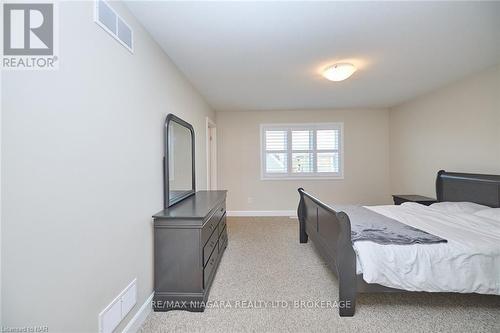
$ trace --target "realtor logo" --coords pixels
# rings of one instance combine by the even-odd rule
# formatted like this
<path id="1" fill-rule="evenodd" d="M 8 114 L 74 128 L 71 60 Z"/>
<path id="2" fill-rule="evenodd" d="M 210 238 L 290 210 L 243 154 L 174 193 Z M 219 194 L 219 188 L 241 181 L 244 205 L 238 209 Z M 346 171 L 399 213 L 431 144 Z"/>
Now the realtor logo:
<path id="1" fill-rule="evenodd" d="M 58 58 L 55 51 L 56 42 L 55 35 L 55 3 L 3 3 L 3 54 L 2 65 L 3 69 L 55 69 Z"/>
<path id="2" fill-rule="evenodd" d="M 4 55 L 53 55 L 53 4 L 4 4 Z"/>

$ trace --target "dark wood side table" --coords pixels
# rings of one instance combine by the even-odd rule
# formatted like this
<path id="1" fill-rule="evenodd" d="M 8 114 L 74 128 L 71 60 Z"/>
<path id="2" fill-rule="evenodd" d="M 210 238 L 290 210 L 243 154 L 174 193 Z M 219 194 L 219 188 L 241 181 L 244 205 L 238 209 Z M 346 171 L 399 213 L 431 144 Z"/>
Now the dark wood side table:
<path id="1" fill-rule="evenodd" d="M 394 205 L 399 205 L 405 202 L 414 202 L 428 206 L 432 204 L 437 202 L 437 200 L 432 198 L 418 195 L 393 195 Z"/>

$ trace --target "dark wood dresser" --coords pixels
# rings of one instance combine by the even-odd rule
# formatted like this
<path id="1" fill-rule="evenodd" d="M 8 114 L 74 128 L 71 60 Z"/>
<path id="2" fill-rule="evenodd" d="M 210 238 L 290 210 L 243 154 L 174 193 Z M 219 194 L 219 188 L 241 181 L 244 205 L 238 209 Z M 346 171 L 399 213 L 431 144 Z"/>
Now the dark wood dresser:
<path id="1" fill-rule="evenodd" d="M 154 311 L 165 311 L 177 309 L 182 309 L 192 311 L 204 311 L 210 288 L 228 241 L 226 226 L 226 191 L 199 191 L 190 197 L 154 215 L 154 290 L 153 307 Z"/>

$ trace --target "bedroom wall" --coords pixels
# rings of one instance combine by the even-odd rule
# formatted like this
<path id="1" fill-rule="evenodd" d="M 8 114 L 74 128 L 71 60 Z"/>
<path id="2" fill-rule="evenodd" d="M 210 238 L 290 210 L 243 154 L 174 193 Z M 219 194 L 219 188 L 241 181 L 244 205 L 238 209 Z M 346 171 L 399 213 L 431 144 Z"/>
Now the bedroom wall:
<path id="1" fill-rule="evenodd" d="M 438 170 L 500 174 L 500 65 L 499 65 L 406 103 L 390 109 L 390 153 L 391 191 L 395 193 L 414 193 L 435 197 L 435 178 Z"/>
<path id="2" fill-rule="evenodd" d="M 217 112 L 218 167 L 219 188 L 228 189 L 227 207 L 228 211 L 259 211 L 296 210 L 298 199 L 297 188 L 303 187 L 308 191 L 331 202 L 344 203 L 382 204 L 390 202 L 389 189 L 389 127 L 388 111 L 384 109 L 370 109 L 366 110 L 329 110 Z M 345 152 L 344 179 L 340 180 L 260 180 L 260 123 L 299 123 L 301 122 L 344 122 L 344 148 Z"/>
<path id="3" fill-rule="evenodd" d="M 214 112 L 135 19 L 121 3 L 112 4 L 134 29 L 135 52 L 131 54 L 93 21 L 93 2 L 61 2 L 59 10 L 60 24 L 60 69 L 55 71 L 28 71 L 2 72 L 2 128 L 1 133 L 2 155 L 1 171 L 2 227 L 1 241 L 2 285 L 2 321 L 4 326 L 17 327 L 48 325 L 50 332 L 97 332 L 97 316 L 134 278 L 138 279 L 138 303 L 118 329 L 120 331 L 152 292 L 153 274 L 152 232 L 151 215 L 162 208 L 162 186 L 163 122 L 167 113 L 172 112 L 194 125 L 196 133 L 197 184 L 199 189 L 206 188 L 205 141 L 205 116 L 216 117 Z"/>

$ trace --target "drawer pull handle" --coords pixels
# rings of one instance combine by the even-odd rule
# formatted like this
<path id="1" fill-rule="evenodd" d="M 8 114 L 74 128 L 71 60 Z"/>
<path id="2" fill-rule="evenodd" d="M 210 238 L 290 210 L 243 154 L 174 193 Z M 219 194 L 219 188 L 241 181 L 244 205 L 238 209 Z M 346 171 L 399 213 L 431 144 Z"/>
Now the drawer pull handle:
<path id="1" fill-rule="evenodd" d="M 220 211 L 223 212 L 223 208 L 222 207 Z"/>

